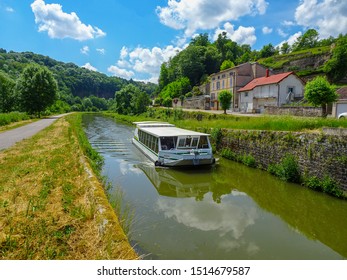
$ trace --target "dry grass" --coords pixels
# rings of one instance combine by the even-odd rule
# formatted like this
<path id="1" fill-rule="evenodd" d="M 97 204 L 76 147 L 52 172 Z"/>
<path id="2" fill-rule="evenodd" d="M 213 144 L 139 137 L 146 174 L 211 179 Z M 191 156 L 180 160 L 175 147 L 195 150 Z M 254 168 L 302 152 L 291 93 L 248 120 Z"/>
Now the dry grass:
<path id="1" fill-rule="evenodd" d="M 136 255 L 119 224 L 118 219 L 108 201 L 101 184 L 93 174 L 79 147 L 76 137 L 65 120 L 61 119 L 48 128 L 31 139 L 23 141 L 15 147 L 0 153 L 0 259 L 137 259 Z"/>

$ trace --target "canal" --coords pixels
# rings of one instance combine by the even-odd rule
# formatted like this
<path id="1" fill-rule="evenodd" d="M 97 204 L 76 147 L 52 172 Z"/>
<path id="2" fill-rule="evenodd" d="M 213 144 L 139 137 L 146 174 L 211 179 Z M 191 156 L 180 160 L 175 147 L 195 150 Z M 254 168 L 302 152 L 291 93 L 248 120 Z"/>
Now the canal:
<path id="1" fill-rule="evenodd" d="M 347 259 L 347 226 L 347 202 L 304 188 L 299 185 L 284 182 L 263 171 L 246 167 L 238 163 L 221 159 L 215 167 L 199 169 L 175 169 L 157 168 L 139 151 L 131 143 L 134 128 L 117 122 L 112 119 L 96 115 L 84 115 L 84 127 L 91 144 L 105 159 L 103 174 L 110 184 L 108 192 L 111 198 L 121 189 L 123 193 L 123 204 L 128 204 L 134 212 L 129 238 L 137 251 L 144 259 L 234 259 L 275 260 L 326 259 L 324 260 Z"/>

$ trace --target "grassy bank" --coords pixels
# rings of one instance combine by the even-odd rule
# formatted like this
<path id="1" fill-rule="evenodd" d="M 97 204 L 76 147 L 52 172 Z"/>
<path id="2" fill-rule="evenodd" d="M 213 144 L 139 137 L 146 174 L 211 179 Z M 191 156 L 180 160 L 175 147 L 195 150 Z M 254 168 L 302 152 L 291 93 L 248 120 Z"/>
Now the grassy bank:
<path id="1" fill-rule="evenodd" d="M 98 159 L 88 148 L 80 126 L 81 116 L 76 114 L 57 121 L 52 125 L 32 138 L 21 142 L 14 147 L 0 153 L 0 259 L 133 259 L 138 258 L 129 244 L 116 216 L 108 201 L 100 181 L 96 178 L 92 169 L 97 170 L 99 164 Z M 83 150 L 88 156 L 84 157 Z"/>
<path id="2" fill-rule="evenodd" d="M 195 130 L 210 131 L 211 128 L 241 129 L 254 130 L 294 131 L 319 130 L 324 127 L 342 127 L 347 128 L 347 120 L 339 120 L 331 118 L 312 118 L 304 117 L 263 115 L 256 117 L 239 116 L 219 114 L 214 114 L 202 112 L 189 112 L 178 109 L 177 110 L 157 108 L 150 108 L 146 113 L 136 116 L 129 116 L 119 115 L 111 113 L 107 113 L 107 115 L 115 117 L 119 120 L 130 123 L 135 121 L 152 120 L 156 120 L 167 121 L 175 124 L 180 127 Z"/>

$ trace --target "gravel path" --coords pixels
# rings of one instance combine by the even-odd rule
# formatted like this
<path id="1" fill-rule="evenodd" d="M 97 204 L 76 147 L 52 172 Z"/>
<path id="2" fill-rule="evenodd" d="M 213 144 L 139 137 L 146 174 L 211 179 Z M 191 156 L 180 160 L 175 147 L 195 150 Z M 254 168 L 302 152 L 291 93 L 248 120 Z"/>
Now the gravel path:
<path id="1" fill-rule="evenodd" d="M 55 121 L 61 117 L 66 115 L 67 114 L 64 114 L 55 116 L 40 120 L 30 124 L 14 129 L 3 132 L 0 133 L 0 151 L 8 148 L 14 145 L 21 140 L 29 138 L 50 125 Z"/>

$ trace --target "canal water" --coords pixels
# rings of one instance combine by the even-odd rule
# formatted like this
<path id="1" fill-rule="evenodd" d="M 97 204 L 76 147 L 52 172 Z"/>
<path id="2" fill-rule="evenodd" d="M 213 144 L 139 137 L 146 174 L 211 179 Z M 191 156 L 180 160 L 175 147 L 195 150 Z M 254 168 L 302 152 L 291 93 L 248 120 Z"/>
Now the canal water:
<path id="1" fill-rule="evenodd" d="M 134 128 L 117 122 L 112 119 L 94 115 L 85 115 L 84 120 L 85 130 L 93 147 L 105 158 L 103 172 L 111 186 L 108 191 L 112 198 L 120 187 L 123 193 L 124 204 L 129 204 L 134 213 L 129 239 L 139 254 L 145 259 L 229 259 L 280 260 L 321 259 L 347 259 L 347 202 L 304 188 L 299 185 L 286 183 L 260 170 L 249 168 L 238 163 L 221 159 L 215 167 L 199 169 L 175 169 L 157 168 L 139 151 L 131 143 Z"/>

